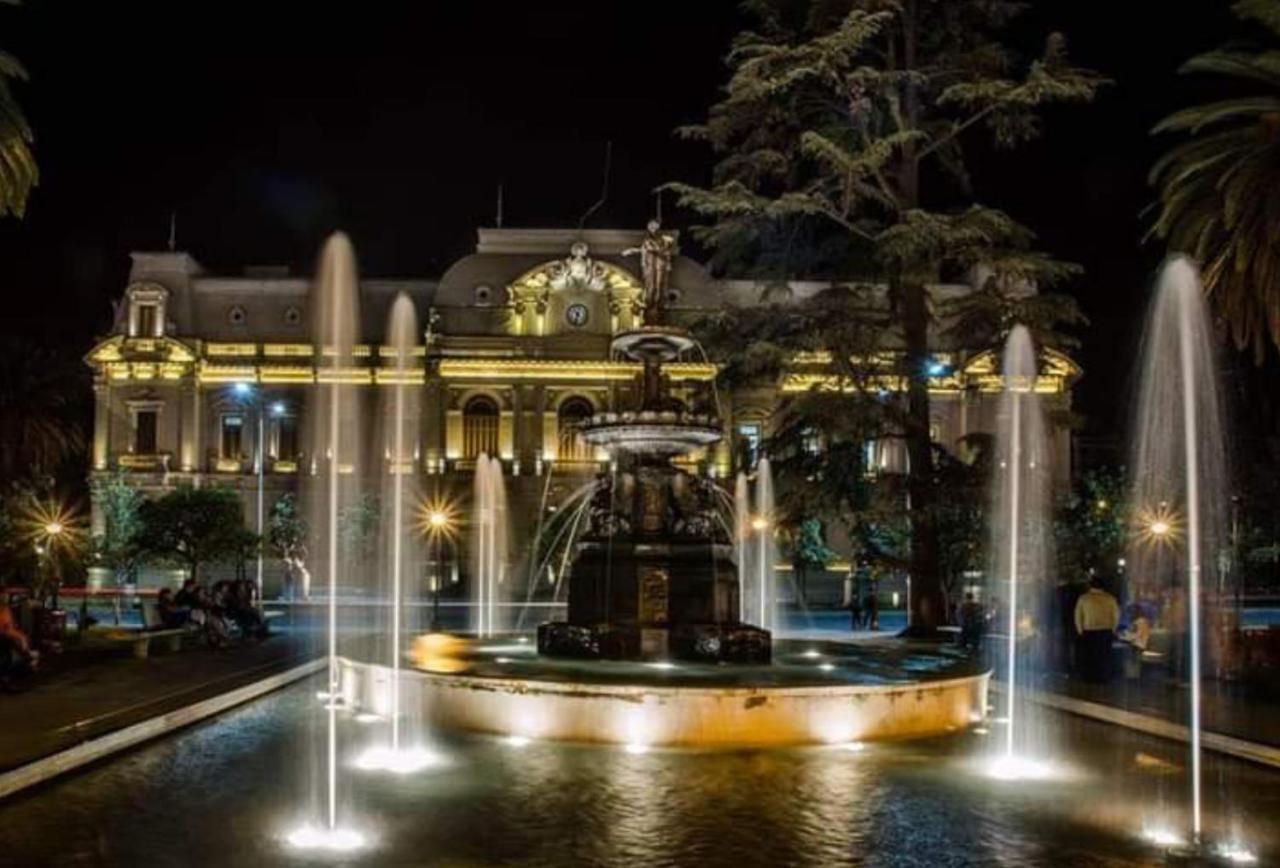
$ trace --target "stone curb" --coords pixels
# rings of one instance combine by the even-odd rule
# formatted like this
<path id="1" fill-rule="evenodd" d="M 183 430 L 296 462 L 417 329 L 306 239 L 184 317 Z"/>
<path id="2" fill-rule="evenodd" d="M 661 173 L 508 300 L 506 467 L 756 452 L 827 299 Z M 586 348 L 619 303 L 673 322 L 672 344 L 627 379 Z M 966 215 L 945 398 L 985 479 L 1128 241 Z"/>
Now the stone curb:
<path id="1" fill-rule="evenodd" d="M 1027 695 L 1033 702 L 1070 713 L 1166 739 L 1186 743 L 1190 742 L 1190 732 L 1187 726 L 1164 719 L 1119 708 L 1105 704 L 1032 689 Z M 1263 744 L 1215 732 L 1201 731 L 1201 747 L 1244 760 L 1273 768 L 1280 768 L 1280 749 Z M 991 683 L 992 691 L 1003 693 L 1003 684 Z"/>
<path id="2" fill-rule="evenodd" d="M 0 774 L 0 799 L 116 753 L 218 714 L 240 704 L 281 688 L 323 669 L 327 662 L 327 658 L 318 658 L 285 671 L 123 728 Z"/>

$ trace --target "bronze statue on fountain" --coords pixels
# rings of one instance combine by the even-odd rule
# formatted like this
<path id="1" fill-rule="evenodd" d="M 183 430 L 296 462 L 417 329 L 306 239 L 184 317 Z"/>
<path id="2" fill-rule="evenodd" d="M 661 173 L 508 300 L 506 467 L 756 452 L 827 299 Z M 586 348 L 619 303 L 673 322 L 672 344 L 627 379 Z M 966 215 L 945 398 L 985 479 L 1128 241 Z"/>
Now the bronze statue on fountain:
<path id="1" fill-rule="evenodd" d="M 664 324 L 663 307 L 675 241 L 652 222 L 640 249 L 646 293 L 646 326 L 614 337 L 614 353 L 642 364 L 640 405 L 631 412 L 596 414 L 581 429 L 585 441 L 604 447 L 618 464 L 615 474 L 602 474 L 587 514 L 587 531 L 577 542 L 569 577 L 568 620 L 539 625 L 538 652 L 553 656 L 617 659 L 768 662 L 771 654 L 771 633 L 740 621 L 739 586 L 731 541 L 718 515 L 714 484 L 673 466 L 670 459 L 716 443 L 721 437 L 721 421 L 712 413 L 695 412 L 670 393 L 662 367 L 695 346 L 685 330 Z"/>

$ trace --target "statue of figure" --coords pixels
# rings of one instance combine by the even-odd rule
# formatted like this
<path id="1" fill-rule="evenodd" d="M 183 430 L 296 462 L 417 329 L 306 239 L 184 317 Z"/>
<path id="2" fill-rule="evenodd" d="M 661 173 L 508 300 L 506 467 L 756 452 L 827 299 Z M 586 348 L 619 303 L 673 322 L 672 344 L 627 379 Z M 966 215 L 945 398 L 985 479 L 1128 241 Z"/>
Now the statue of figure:
<path id="1" fill-rule="evenodd" d="M 606 287 L 607 271 L 603 263 L 593 260 L 589 255 L 589 247 L 585 242 L 577 241 L 571 247 L 569 257 L 554 264 L 551 271 L 550 285 L 556 289 L 586 289 L 601 291 Z"/>
<path id="2" fill-rule="evenodd" d="M 640 255 L 642 275 L 645 289 L 644 304 L 648 317 L 653 322 L 660 322 L 672 261 L 677 251 L 674 235 L 661 232 L 660 224 L 656 219 L 648 221 L 646 234 L 639 247 L 626 249 L 622 252 L 623 256 Z"/>
<path id="3" fill-rule="evenodd" d="M 431 346 L 435 344 L 439 336 L 437 330 L 441 318 L 438 310 L 433 306 L 428 309 L 426 320 L 426 328 L 424 332 L 424 345 Z"/>

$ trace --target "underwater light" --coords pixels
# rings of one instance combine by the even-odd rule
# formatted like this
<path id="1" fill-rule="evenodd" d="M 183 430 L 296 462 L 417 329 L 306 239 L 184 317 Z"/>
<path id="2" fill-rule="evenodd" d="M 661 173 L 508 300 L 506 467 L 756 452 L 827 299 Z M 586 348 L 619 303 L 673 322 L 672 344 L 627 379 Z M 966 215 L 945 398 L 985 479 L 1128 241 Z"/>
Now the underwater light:
<path id="1" fill-rule="evenodd" d="M 985 767 L 987 776 L 997 780 L 1007 781 L 1024 780 L 1044 780 L 1054 777 L 1056 773 L 1054 767 L 1046 763 L 1033 760 L 1023 757 L 1005 755 L 989 763 Z"/>
<path id="2" fill-rule="evenodd" d="M 1237 844 L 1222 844 L 1217 847 L 1215 851 L 1218 856 L 1234 864 L 1256 864 L 1258 860 L 1257 856 L 1253 852 L 1246 849 L 1241 845 Z"/>
<path id="3" fill-rule="evenodd" d="M 971 730 L 975 734 L 981 735 L 985 735 L 989 734 L 989 729 L 982 727 L 977 727 Z"/>
<path id="4" fill-rule="evenodd" d="M 513 662 L 512 658 L 501 656 L 495 658 L 495 662 L 499 664 L 507 664 Z"/>
<path id="5" fill-rule="evenodd" d="M 818 668 L 823 671 L 827 672 L 832 671 L 836 668 L 832 663 L 821 663 Z"/>
<path id="6" fill-rule="evenodd" d="M 802 656 L 811 659 L 816 659 L 822 656 L 818 650 L 814 649 L 809 649 L 804 651 Z"/>
<path id="7" fill-rule="evenodd" d="M 659 661 L 643 664 L 650 668 L 661 670 L 672 670 L 678 668 L 676 664 L 668 661 Z"/>
<path id="8" fill-rule="evenodd" d="M 1183 838 L 1167 827 L 1145 827 L 1142 834 L 1144 839 L 1153 844 L 1162 847 L 1175 847 L 1182 846 L 1185 842 Z"/>
<path id="9" fill-rule="evenodd" d="M 369 724 L 381 721 L 383 719 L 380 715 L 369 712 L 361 712 L 355 716 L 356 723 Z"/>
<path id="10" fill-rule="evenodd" d="M 503 741 L 507 746 L 515 748 L 523 748 L 530 744 L 531 740 L 529 737 L 517 735 L 512 735 L 504 738 Z"/>
<path id="11" fill-rule="evenodd" d="M 636 755 L 645 754 L 649 752 L 650 748 L 648 744 L 643 743 L 633 742 L 625 745 L 624 749 L 626 753 Z"/>
<path id="12" fill-rule="evenodd" d="M 834 746 L 839 749 L 847 752 L 856 753 L 862 752 L 866 749 L 866 745 L 862 742 L 858 741 L 849 741 Z"/>
<path id="13" fill-rule="evenodd" d="M 363 848 L 368 842 L 363 834 L 353 829 L 336 828 L 324 829 L 311 826 L 304 826 L 289 833 L 285 838 L 289 845 L 298 849 L 315 850 L 319 849 L 340 852 L 350 852 Z"/>
<path id="14" fill-rule="evenodd" d="M 395 749 L 384 746 L 377 746 L 367 750 L 358 757 L 355 764 L 357 768 L 366 771 L 387 771 L 399 774 L 412 774 L 430 767 L 443 764 L 443 756 L 424 748 L 407 748 Z"/>

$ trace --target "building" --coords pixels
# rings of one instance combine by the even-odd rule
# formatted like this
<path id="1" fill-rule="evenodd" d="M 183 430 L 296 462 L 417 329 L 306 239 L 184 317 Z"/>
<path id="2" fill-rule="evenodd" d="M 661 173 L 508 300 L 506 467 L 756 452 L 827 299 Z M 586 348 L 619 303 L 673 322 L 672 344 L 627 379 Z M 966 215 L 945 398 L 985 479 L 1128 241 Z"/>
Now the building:
<path id="1" fill-rule="evenodd" d="M 625 253 L 641 242 L 641 231 L 483 228 L 473 253 L 455 262 L 437 279 L 362 279 L 360 287 L 361 334 L 359 381 L 377 390 L 389 307 L 400 292 L 413 300 L 423 331 L 412 381 L 420 387 L 421 437 L 415 474 L 464 497 L 476 457 L 483 452 L 501 457 L 516 520 L 515 540 L 528 539 L 540 510 L 553 507 L 599 469 L 606 458 L 578 439 L 576 423 L 596 412 L 627 405 L 638 366 L 609 358 L 611 336 L 643 323 L 642 287 L 637 260 Z M 111 330 L 85 357 L 94 372 L 95 412 L 91 475 L 127 472 L 127 479 L 153 493 L 182 483 L 231 485 L 243 492 L 250 526 L 256 522 L 259 485 L 267 512 L 282 493 L 295 490 L 305 464 L 303 422 L 307 397 L 318 379 L 311 336 L 310 280 L 280 269 L 256 268 L 234 277 L 207 274 L 187 252 L 134 253 L 132 269 Z M 940 350 L 933 388 L 934 439 L 953 448 L 971 432 L 993 430 L 1000 381 L 998 361 L 989 351 Z M 725 480 L 753 461 L 781 393 L 811 388 L 822 379 L 801 361 L 779 381 L 715 397 L 728 435 L 708 453 L 690 458 L 698 471 Z M 816 292 L 829 284 L 795 282 L 784 285 L 717 279 L 688 256 L 675 257 L 665 301 L 671 318 L 684 323 L 725 304 L 744 305 Z M 706 400 L 716 371 L 714 360 L 693 359 L 668 366 L 674 392 L 689 400 Z M 1052 353 L 1037 388 L 1066 410 L 1077 369 L 1067 357 Z M 904 457 L 890 444 L 868 443 L 869 465 L 885 471 L 900 469 Z M 1055 465 L 1064 479 L 1070 462 L 1069 431 L 1054 433 Z M 943 295 L 968 288 L 938 287 Z"/>

